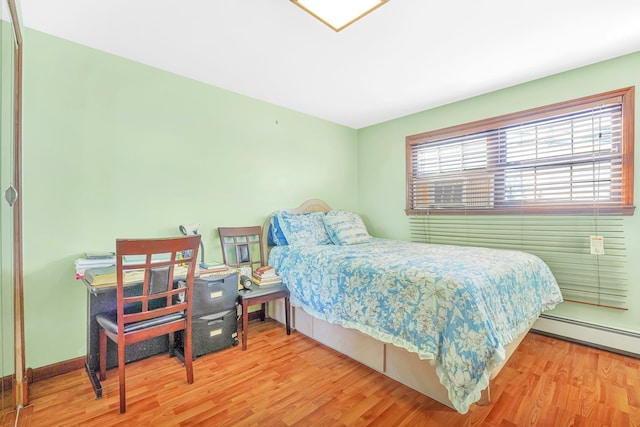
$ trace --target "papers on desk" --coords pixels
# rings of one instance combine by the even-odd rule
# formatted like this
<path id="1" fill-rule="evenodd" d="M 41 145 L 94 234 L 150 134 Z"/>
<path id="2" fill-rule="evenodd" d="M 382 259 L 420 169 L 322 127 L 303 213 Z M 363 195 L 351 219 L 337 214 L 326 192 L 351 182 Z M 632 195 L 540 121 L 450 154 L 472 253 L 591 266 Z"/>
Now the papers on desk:
<path id="1" fill-rule="evenodd" d="M 76 259 L 75 262 L 76 275 L 76 279 L 81 279 L 84 277 L 86 270 L 94 268 L 102 268 L 111 266 L 115 266 L 116 261 L 114 252 L 106 253 L 100 253 L 104 256 L 88 256 Z M 89 255 L 93 253 L 89 252 L 86 254 Z"/>
<path id="2" fill-rule="evenodd" d="M 109 251 L 91 251 L 89 252 L 85 252 L 85 258 L 90 260 L 103 259 L 103 260 L 108 259 L 114 259 L 115 261 L 115 252 Z"/>
<path id="3" fill-rule="evenodd" d="M 116 269 L 115 265 L 112 266 L 88 269 L 85 273 L 84 279 L 91 287 L 101 287 L 116 286 L 117 282 Z M 136 269 L 134 270 L 125 270 L 123 273 L 123 283 L 126 284 L 140 283 L 144 281 L 144 269 Z M 176 266 L 174 269 L 174 280 L 176 279 L 185 278 L 187 274 L 187 267 L 181 266 Z"/>
<path id="4" fill-rule="evenodd" d="M 114 274 L 112 284 L 115 285 L 115 271 L 116 257 L 114 252 L 102 251 L 94 251 L 92 252 L 86 252 L 84 257 L 79 258 L 75 260 L 76 279 L 84 279 L 87 270 L 92 269 L 99 269 L 114 266 L 112 273 Z M 123 258 L 123 264 L 128 265 L 143 264 L 146 260 L 145 255 L 125 255 Z M 168 254 L 156 254 L 152 255 L 152 262 L 162 262 L 170 260 L 171 254 L 167 253 Z M 93 275 L 89 280 L 91 281 L 95 279 Z M 101 271 L 100 275 L 105 275 Z M 109 280 L 105 278 L 102 280 Z"/>
<path id="5" fill-rule="evenodd" d="M 75 263 L 76 271 L 76 279 L 84 279 L 87 284 L 93 287 L 99 287 L 116 286 L 116 258 L 115 253 L 111 252 L 93 251 L 95 252 L 86 252 L 84 257 L 76 259 Z M 133 270 L 125 270 L 123 280 L 125 284 L 141 283 L 144 279 L 144 269 L 135 269 Z M 123 265 L 128 266 L 136 266 L 136 264 L 144 264 L 146 261 L 146 255 L 123 255 Z M 164 253 L 162 254 L 152 254 L 151 263 L 168 261 L 172 258 L 170 253 Z M 174 278 L 185 278 L 187 274 L 187 266 L 179 265 L 174 268 Z M 212 268 L 203 272 L 210 274 L 219 274 L 223 271 L 227 271 L 228 267 L 223 264 L 219 265 L 211 265 Z M 196 269 L 196 277 L 200 274 Z"/>

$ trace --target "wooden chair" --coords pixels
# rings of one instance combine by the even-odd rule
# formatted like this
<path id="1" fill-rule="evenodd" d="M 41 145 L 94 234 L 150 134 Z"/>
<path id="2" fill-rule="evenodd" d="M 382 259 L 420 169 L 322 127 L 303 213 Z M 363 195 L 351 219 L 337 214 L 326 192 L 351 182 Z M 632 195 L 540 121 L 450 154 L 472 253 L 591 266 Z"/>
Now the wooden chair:
<path id="1" fill-rule="evenodd" d="M 107 337 L 117 344 L 120 402 L 120 413 L 126 412 L 125 377 L 125 346 L 159 336 L 168 335 L 170 356 L 174 356 L 174 332 L 184 330 L 184 365 L 186 369 L 188 383 L 193 384 L 191 319 L 192 293 L 200 236 L 193 235 L 177 238 L 139 239 L 117 239 L 116 244 L 117 306 L 116 312 L 99 314 L 95 317 L 99 325 L 100 380 L 106 379 Z M 141 291 L 133 295 L 129 284 L 142 282 Z M 181 280 L 180 286 L 174 286 L 177 280 Z"/>
<path id="2" fill-rule="evenodd" d="M 245 267 L 250 267 L 252 272 L 265 264 L 262 241 L 262 228 L 258 226 L 250 226 L 246 227 L 218 227 L 224 262 L 229 266 L 238 268 Z M 291 333 L 290 322 L 290 293 L 285 284 L 278 284 L 260 287 L 254 284 L 249 290 L 240 290 L 238 299 L 242 309 L 242 349 L 246 351 L 247 345 L 249 306 L 261 304 L 260 316 L 262 322 L 266 319 L 267 302 L 284 298 L 285 308 L 286 330 L 287 335 Z"/>

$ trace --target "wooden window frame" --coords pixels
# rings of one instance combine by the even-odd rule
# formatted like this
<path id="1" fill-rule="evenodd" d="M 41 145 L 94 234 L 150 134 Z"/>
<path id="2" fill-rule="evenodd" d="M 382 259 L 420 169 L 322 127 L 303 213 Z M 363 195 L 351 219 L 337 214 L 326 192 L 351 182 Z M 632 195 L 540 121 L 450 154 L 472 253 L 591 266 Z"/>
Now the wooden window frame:
<path id="1" fill-rule="evenodd" d="M 504 203 L 497 203 L 492 207 L 468 209 L 464 208 L 416 208 L 412 189 L 414 185 L 413 158 L 415 146 L 450 138 L 503 128 L 509 126 L 576 112 L 599 105 L 606 100 L 621 97 L 622 111 L 621 199 L 619 205 L 598 207 L 597 215 L 634 215 L 633 197 L 634 175 L 633 171 L 634 153 L 634 127 L 635 87 L 629 87 L 621 89 L 513 113 L 413 135 L 406 137 L 406 207 L 405 211 L 407 215 L 435 214 L 479 214 L 483 215 L 504 214 L 551 214 L 574 215 L 594 215 L 594 204 L 566 204 L 535 206 L 521 206 L 512 207 Z"/>

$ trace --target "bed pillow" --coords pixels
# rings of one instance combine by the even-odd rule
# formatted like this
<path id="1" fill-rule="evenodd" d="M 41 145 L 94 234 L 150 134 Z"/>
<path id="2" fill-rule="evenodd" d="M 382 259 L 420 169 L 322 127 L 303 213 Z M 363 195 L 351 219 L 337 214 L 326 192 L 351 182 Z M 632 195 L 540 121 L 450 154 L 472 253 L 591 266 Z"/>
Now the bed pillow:
<path id="1" fill-rule="evenodd" d="M 288 245 L 298 245 L 305 246 L 333 244 L 327 233 L 323 220 L 324 212 L 297 214 L 281 211 L 276 214 L 279 226 L 286 240 Z"/>
<path id="2" fill-rule="evenodd" d="M 280 226 L 277 213 L 271 217 L 270 224 L 270 228 L 268 236 L 269 241 L 268 244 L 272 246 L 280 246 L 287 245 L 288 243 Z"/>
<path id="3" fill-rule="evenodd" d="M 327 213 L 323 218 L 326 230 L 332 242 L 337 245 L 350 245 L 370 242 L 371 238 L 367 231 L 366 227 L 360 216 L 356 213 L 345 211 L 335 210 Z"/>

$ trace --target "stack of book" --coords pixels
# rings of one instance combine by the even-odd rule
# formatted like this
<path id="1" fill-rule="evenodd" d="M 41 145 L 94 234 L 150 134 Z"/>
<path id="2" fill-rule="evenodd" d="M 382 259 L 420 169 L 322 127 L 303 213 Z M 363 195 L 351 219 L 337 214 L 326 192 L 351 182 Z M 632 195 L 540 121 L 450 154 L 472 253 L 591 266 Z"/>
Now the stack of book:
<path id="1" fill-rule="evenodd" d="M 255 270 L 253 274 L 252 280 L 259 286 L 265 286 L 274 285 L 282 283 L 281 277 L 279 276 L 274 268 L 270 266 L 264 266 Z"/>
<path id="2" fill-rule="evenodd" d="M 92 268 L 86 270 L 83 280 L 89 285 L 93 287 L 101 287 L 116 286 L 117 282 L 116 269 L 116 265 L 106 267 Z M 123 273 L 123 282 L 125 285 L 139 283 L 143 283 L 145 276 L 145 271 L 142 269 L 136 269 L 132 270 L 125 270 Z M 174 270 L 174 280 L 185 278 L 188 270 L 187 267 L 177 265 Z"/>
<path id="3" fill-rule="evenodd" d="M 83 279 L 86 270 L 90 269 L 114 266 L 116 261 L 114 252 L 97 252 L 86 252 L 84 257 L 79 258 L 75 260 L 76 279 Z"/>

